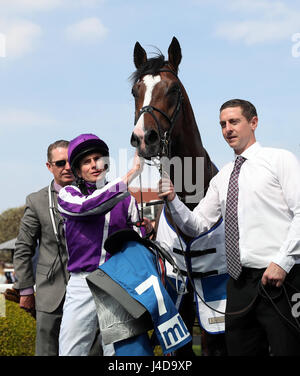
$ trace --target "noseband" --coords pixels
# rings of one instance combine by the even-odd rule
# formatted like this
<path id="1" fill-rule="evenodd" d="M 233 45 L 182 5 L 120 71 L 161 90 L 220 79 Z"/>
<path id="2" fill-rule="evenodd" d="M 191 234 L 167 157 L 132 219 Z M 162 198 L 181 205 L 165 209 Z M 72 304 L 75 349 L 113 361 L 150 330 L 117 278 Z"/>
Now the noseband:
<path id="1" fill-rule="evenodd" d="M 159 157 L 165 156 L 170 157 L 170 145 L 171 135 L 175 125 L 177 117 L 179 113 L 183 100 L 183 96 L 179 87 L 177 90 L 179 95 L 178 96 L 177 104 L 171 117 L 170 117 L 163 111 L 156 107 L 149 105 L 141 108 L 137 117 L 135 121 L 134 125 L 136 125 L 141 115 L 145 113 L 149 113 L 155 121 L 157 128 L 160 140 L 160 150 Z M 160 113 L 168 122 L 170 126 L 168 130 L 164 132 L 160 123 L 155 113 L 156 112 Z M 176 73 L 171 70 L 167 69 L 160 69 L 159 72 L 167 72 L 171 73 L 178 79 Z"/>

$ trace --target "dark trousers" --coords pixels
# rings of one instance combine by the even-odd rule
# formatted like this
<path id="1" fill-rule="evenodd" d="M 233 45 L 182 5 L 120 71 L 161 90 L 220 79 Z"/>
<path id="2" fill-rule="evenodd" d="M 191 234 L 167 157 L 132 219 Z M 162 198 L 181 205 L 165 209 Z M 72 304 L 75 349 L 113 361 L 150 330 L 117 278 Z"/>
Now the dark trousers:
<path id="1" fill-rule="evenodd" d="M 36 313 L 36 343 L 35 356 L 58 356 L 58 343 L 60 326 L 62 318 L 63 310 L 63 300 L 60 305 L 55 311 L 50 313 L 38 311 Z"/>
<path id="2" fill-rule="evenodd" d="M 257 269 L 243 268 L 242 273 L 236 282 L 233 278 L 229 279 L 227 287 L 227 302 L 226 311 L 227 313 L 241 310 L 249 305 L 249 308 L 247 311 L 238 315 L 226 315 L 225 322 L 225 333 L 228 352 L 229 356 L 266 356 L 270 355 L 279 356 L 300 356 L 300 325 L 298 319 L 298 324 L 292 314 L 291 305 L 295 304 L 290 298 L 300 290 L 300 265 L 295 265 L 288 274 L 284 282 L 285 289 L 273 287 L 268 285 L 264 288 L 272 299 L 272 303 L 265 293 L 260 287 L 261 278 L 265 269 Z M 280 316 L 284 315 L 293 325 Z"/>

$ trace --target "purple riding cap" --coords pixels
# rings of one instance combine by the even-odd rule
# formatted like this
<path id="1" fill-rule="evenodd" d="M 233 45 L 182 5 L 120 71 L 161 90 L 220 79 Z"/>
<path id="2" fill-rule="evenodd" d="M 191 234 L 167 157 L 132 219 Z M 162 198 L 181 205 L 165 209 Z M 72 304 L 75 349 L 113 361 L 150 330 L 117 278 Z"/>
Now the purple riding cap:
<path id="1" fill-rule="evenodd" d="M 104 156 L 109 156 L 109 149 L 106 143 L 97 136 L 93 134 L 82 134 L 70 141 L 68 149 L 68 158 L 72 171 L 73 171 L 78 161 L 85 155 L 96 151 L 100 152 Z"/>

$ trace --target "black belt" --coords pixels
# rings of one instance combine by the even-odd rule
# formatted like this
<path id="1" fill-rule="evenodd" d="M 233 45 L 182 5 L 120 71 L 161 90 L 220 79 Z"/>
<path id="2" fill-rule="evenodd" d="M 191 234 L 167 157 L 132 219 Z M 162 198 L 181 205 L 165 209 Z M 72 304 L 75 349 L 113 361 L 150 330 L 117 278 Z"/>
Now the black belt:
<path id="1" fill-rule="evenodd" d="M 213 271 L 203 272 L 194 272 L 194 271 L 189 273 L 189 277 L 190 276 L 193 278 L 202 278 L 207 277 L 213 275 L 218 275 L 218 271 L 216 270 L 211 270 Z M 179 271 L 185 276 L 188 276 L 188 273 L 186 271 L 182 270 Z"/>
<path id="2" fill-rule="evenodd" d="M 186 252 L 176 248 L 173 248 L 173 252 L 176 254 L 179 254 L 183 256 L 190 257 L 196 257 L 203 256 L 208 254 L 212 254 L 216 253 L 216 248 L 207 249 L 203 250 L 194 250 Z"/>

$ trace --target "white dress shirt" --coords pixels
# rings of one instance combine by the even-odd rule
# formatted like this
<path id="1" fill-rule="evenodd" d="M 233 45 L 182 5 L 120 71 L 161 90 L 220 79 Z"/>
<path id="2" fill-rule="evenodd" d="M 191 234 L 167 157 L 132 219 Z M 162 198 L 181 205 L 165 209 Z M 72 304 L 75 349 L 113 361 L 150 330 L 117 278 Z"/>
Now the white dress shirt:
<path id="1" fill-rule="evenodd" d="M 266 268 L 270 262 L 274 262 L 288 272 L 296 262 L 300 262 L 300 164 L 297 158 L 290 152 L 282 149 L 264 148 L 257 141 L 241 154 L 246 160 L 242 165 L 239 177 L 239 187 L 238 214 L 240 255 L 242 266 L 252 268 Z M 192 212 L 177 197 L 169 203 L 173 218 L 182 231 L 190 236 L 196 236 L 210 229 L 217 221 L 220 216 L 225 217 L 226 202 L 229 179 L 235 162 L 231 162 L 223 167 L 211 181 L 206 195 Z"/>

